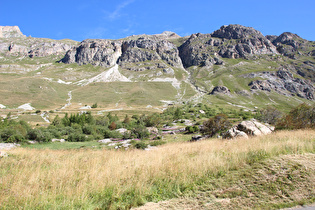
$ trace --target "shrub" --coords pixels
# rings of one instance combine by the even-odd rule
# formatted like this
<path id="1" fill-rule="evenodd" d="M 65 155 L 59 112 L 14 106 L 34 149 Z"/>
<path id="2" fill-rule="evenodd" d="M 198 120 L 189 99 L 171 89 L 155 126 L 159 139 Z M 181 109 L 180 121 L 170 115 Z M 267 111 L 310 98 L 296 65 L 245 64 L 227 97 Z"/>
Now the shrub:
<path id="1" fill-rule="evenodd" d="M 185 129 L 187 133 L 194 133 L 199 131 L 199 127 L 196 125 L 194 126 L 187 126 Z"/>
<path id="2" fill-rule="evenodd" d="M 310 106 L 304 103 L 291 110 L 288 114 L 281 118 L 276 125 L 277 130 L 278 129 L 296 129 L 315 128 L 315 106 Z"/>
<path id="3" fill-rule="evenodd" d="M 48 129 L 47 127 L 47 131 L 55 138 L 61 138 L 61 132 L 57 129 L 53 127 L 49 127 Z"/>
<path id="4" fill-rule="evenodd" d="M 93 108 L 97 108 L 98 107 L 97 103 L 95 103 L 90 107 Z"/>
<path id="5" fill-rule="evenodd" d="M 18 143 L 25 142 L 25 138 L 21 135 L 19 134 L 15 134 L 11 136 L 4 142 L 9 143 Z"/>
<path id="6" fill-rule="evenodd" d="M 65 127 L 61 130 L 61 135 L 68 135 L 75 132 L 75 129 L 69 126 Z"/>
<path id="7" fill-rule="evenodd" d="M 33 130 L 29 130 L 27 134 L 28 139 L 33 140 L 40 142 L 47 142 L 51 141 L 52 137 L 52 135 L 46 130 L 47 131 L 40 129 L 31 129 Z"/>
<path id="8" fill-rule="evenodd" d="M 67 141 L 72 142 L 83 142 L 88 140 L 88 138 L 83 134 L 76 132 L 75 133 L 71 133 L 68 137 Z"/>
<path id="9" fill-rule="evenodd" d="M 117 126 L 115 122 L 112 122 L 109 126 L 110 131 L 111 130 L 115 130 Z"/>
<path id="10" fill-rule="evenodd" d="M 83 134 L 91 135 L 91 134 L 95 133 L 95 127 L 91 125 L 87 125 L 87 124 L 83 126 L 82 129 Z"/>
<path id="11" fill-rule="evenodd" d="M 7 141 L 11 136 L 16 135 L 16 130 L 13 129 L 9 127 L 7 128 L 6 128 L 2 130 L 0 135 L 1 139 L 3 142 L 7 142 Z"/>
<path id="12" fill-rule="evenodd" d="M 283 116 L 283 113 L 276 109 L 277 108 L 272 107 L 268 107 L 260 110 L 259 111 L 255 117 L 257 119 L 260 121 L 271 124 L 275 125 L 279 119 Z"/>
<path id="13" fill-rule="evenodd" d="M 202 132 L 203 134 L 213 136 L 219 133 L 225 132 L 227 130 L 231 127 L 231 122 L 229 121 L 227 116 L 223 114 L 219 114 L 212 118 L 211 118 L 203 123 L 203 127 Z"/>
<path id="14" fill-rule="evenodd" d="M 146 128 L 147 127 L 141 126 L 140 126 L 133 128 L 131 131 L 131 132 L 130 136 L 134 138 L 143 139 L 149 137 L 150 133 L 149 132 Z"/>
<path id="15" fill-rule="evenodd" d="M 143 149 L 144 151 L 145 147 L 146 149 L 148 145 L 144 142 L 142 141 L 138 141 L 134 143 L 134 147 L 138 149 Z"/>

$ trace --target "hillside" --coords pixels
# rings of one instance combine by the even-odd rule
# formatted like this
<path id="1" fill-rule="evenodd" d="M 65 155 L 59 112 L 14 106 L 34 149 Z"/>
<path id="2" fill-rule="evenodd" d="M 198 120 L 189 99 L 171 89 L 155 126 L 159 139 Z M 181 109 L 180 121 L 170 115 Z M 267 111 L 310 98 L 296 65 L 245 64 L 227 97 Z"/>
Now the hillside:
<path id="1" fill-rule="evenodd" d="M 193 34 L 188 37 L 181 37 L 172 32 L 165 32 L 155 35 L 138 35 L 116 40 L 101 40 L 92 39 L 84 40 L 80 43 L 72 40 L 54 40 L 42 38 L 25 37 L 17 26 L 11 27 L 1 27 L 0 40 L 0 92 L 2 115 L 19 110 L 26 111 L 17 107 L 28 104 L 36 110 L 43 110 L 56 112 L 67 111 L 72 111 L 76 112 L 87 106 L 96 103 L 100 106 L 95 111 L 99 112 L 111 110 L 142 111 L 156 112 L 162 110 L 170 104 L 180 104 L 190 102 L 194 104 L 202 102 L 223 108 L 253 110 L 270 105 L 282 110 L 288 110 L 292 107 L 304 102 L 314 104 L 315 58 L 315 42 L 306 40 L 295 34 L 286 32 L 278 36 L 266 35 L 252 28 L 239 25 L 224 26 L 210 34 Z"/>
<path id="2" fill-rule="evenodd" d="M 307 204 L 314 202 L 315 189 L 313 184 L 315 177 L 314 130 L 300 130 L 298 131 L 281 131 L 270 135 L 247 139 L 243 138 L 231 141 L 219 139 L 210 139 L 198 142 L 181 142 L 165 144 L 152 151 L 138 150 L 112 150 L 91 148 L 67 149 L 63 145 L 61 150 L 20 148 L 8 151 L 8 157 L 1 159 L 0 209 L 16 209 L 22 207 L 26 209 L 127 209 L 143 205 L 140 209 L 277 209 Z"/>

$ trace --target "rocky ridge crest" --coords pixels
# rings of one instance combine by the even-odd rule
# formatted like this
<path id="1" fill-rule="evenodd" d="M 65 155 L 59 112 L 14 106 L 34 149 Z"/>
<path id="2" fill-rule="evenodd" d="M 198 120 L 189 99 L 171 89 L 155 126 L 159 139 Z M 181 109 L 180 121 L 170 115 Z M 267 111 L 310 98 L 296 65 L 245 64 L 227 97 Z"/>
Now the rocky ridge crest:
<path id="1" fill-rule="evenodd" d="M 108 67 L 118 64 L 122 68 L 129 69 L 127 70 L 141 71 L 141 68 L 134 65 L 136 63 L 155 61 L 154 63 L 160 64 L 155 68 L 166 68 L 168 64 L 172 67 L 183 68 L 177 47 L 172 43 L 164 39 L 155 36 L 147 37 L 146 36 L 134 39 L 120 40 L 102 40 L 98 39 L 82 41 L 80 45 L 69 50 L 61 61 L 64 63 L 77 63 L 81 65 L 87 64 L 89 63 L 93 65 Z"/>
<path id="2" fill-rule="evenodd" d="M 0 38 L 14 38 L 21 37 L 25 37 L 27 36 L 23 35 L 18 26 L 0 26 Z"/>

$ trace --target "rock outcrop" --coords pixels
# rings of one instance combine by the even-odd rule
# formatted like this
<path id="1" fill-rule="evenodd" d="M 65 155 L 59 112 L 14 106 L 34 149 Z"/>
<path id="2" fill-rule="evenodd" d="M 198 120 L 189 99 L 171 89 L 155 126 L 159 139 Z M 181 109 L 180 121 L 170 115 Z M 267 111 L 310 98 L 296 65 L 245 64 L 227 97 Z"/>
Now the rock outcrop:
<path id="1" fill-rule="evenodd" d="M 0 41 L 0 53 L 4 53 L 8 56 L 32 57 L 44 57 L 52 55 L 64 55 L 67 51 L 71 49 L 72 46 L 76 45 L 76 42 L 71 40 L 54 40 L 42 38 L 37 38 L 27 37 L 23 35 L 18 26 L 0 26 L 0 38 L 2 38 Z"/>
<path id="2" fill-rule="evenodd" d="M 265 80 L 256 80 L 249 83 L 251 90 L 259 90 L 271 92 L 272 90 L 275 91 L 280 94 L 289 96 L 296 95 L 302 98 L 304 98 L 310 100 L 314 100 L 314 97 L 315 89 L 312 83 L 309 81 L 299 78 L 295 78 L 292 73 L 284 69 L 282 69 L 276 72 L 265 72 L 258 74 L 253 73 L 251 76 L 254 77 L 259 76 L 267 79 Z"/>
<path id="3" fill-rule="evenodd" d="M 0 26 L 0 38 L 11 38 L 26 37 L 20 30 L 18 26 Z"/>
<path id="4" fill-rule="evenodd" d="M 119 60 L 119 64 L 130 63 L 142 62 L 147 61 L 156 61 L 161 60 L 165 62 L 171 66 L 180 68 L 182 67 L 182 63 L 176 46 L 170 42 L 166 40 L 155 38 L 156 39 L 150 38 L 138 38 L 140 39 L 127 41 L 123 43 L 122 48 L 123 53 Z"/>
<path id="5" fill-rule="evenodd" d="M 217 86 L 215 87 L 214 87 L 210 94 L 212 95 L 219 94 L 230 95 L 230 91 L 227 87 L 223 86 Z"/>
<path id="6" fill-rule="evenodd" d="M 3 39 L 1 43 L 0 41 L 0 52 L 5 54 L 9 56 L 13 56 L 30 57 L 30 58 L 37 57 L 44 57 L 52 55 L 64 55 L 71 47 L 75 45 L 75 42 L 60 41 L 47 39 L 29 38 L 24 38 L 21 42 L 21 40 L 16 41 L 14 40 L 4 41 Z"/>
<path id="7" fill-rule="evenodd" d="M 243 58 L 247 59 L 255 55 L 270 54 L 278 54 L 276 47 L 264 36 L 258 31 L 252 28 L 239 25 L 230 25 L 226 26 L 223 26 L 218 30 L 210 34 L 195 34 L 191 35 L 189 39 L 179 48 L 180 56 L 185 67 L 194 66 L 198 66 L 221 65 L 224 63 L 220 57 L 227 58 Z"/>
<path id="8" fill-rule="evenodd" d="M 255 136 L 266 135 L 271 133 L 274 131 L 274 127 L 272 126 L 263 124 L 255 120 L 250 120 L 252 121 L 243 121 L 240 123 L 234 126 L 226 132 L 223 136 L 223 138 L 228 138 L 228 139 L 241 137 L 248 138 L 248 136 Z"/>
<path id="9" fill-rule="evenodd" d="M 253 55 L 272 54 L 277 54 L 276 47 L 264 36 L 258 31 L 252 28 L 239 25 L 229 25 L 227 26 L 223 26 L 218 30 L 212 33 L 211 36 L 223 39 L 228 39 L 227 43 L 232 43 L 226 46 L 222 46 L 219 53 L 222 57 L 231 58 L 247 58 Z"/>
<path id="10" fill-rule="evenodd" d="M 108 67 L 115 65 L 118 59 L 122 53 L 122 45 L 121 41 L 101 40 L 100 39 L 96 40 L 92 40 L 88 39 L 81 42 L 79 46 L 75 47 L 68 51 L 64 57 L 61 62 L 69 64 L 72 63 L 77 63 L 81 65 L 85 64 L 89 64 L 101 66 Z"/>
<path id="11" fill-rule="evenodd" d="M 141 67 L 137 67 L 134 63 L 148 62 L 153 61 L 151 68 L 165 68 L 169 65 L 172 67 L 183 68 L 177 47 L 169 41 L 152 36 L 141 37 L 134 40 L 133 39 L 124 41 L 118 40 L 113 41 L 109 40 L 85 40 L 77 47 L 75 47 L 68 51 L 65 56 L 60 62 L 67 63 L 90 64 L 100 66 L 110 67 L 117 63 L 121 67 L 129 70 L 142 71 Z M 167 65 L 163 65 L 164 62 Z"/>

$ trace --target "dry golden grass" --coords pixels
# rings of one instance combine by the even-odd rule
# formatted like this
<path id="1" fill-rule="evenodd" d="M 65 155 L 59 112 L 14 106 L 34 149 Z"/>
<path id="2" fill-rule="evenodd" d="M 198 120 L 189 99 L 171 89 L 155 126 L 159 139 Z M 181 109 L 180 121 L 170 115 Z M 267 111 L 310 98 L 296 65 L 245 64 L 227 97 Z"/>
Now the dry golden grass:
<path id="1" fill-rule="evenodd" d="M 0 159 L 0 208 L 93 208 L 100 207 L 123 208 L 138 205 L 148 201 L 155 201 L 180 195 L 187 189 L 191 189 L 197 182 L 205 177 L 214 175 L 241 167 L 247 163 L 252 163 L 261 159 L 282 154 L 314 152 L 315 144 L 315 131 L 310 130 L 302 131 L 285 131 L 266 136 L 247 139 L 240 139 L 231 141 L 225 140 L 213 139 L 192 143 L 176 143 L 164 145 L 153 151 L 132 150 L 128 151 L 88 150 L 34 150 L 21 148 L 9 151 L 9 157 Z"/>

